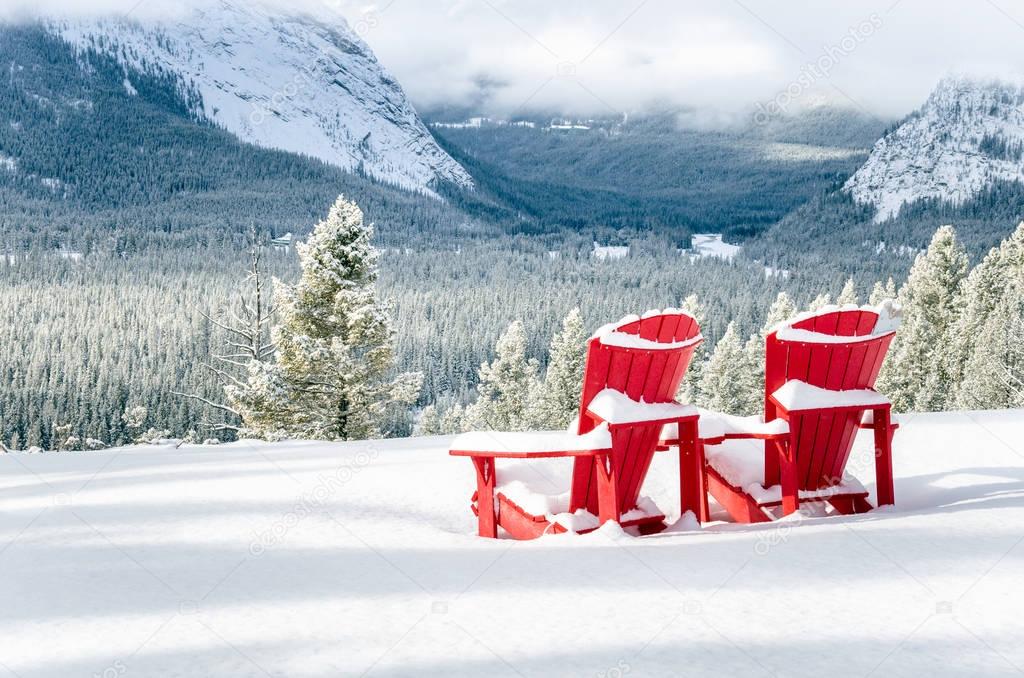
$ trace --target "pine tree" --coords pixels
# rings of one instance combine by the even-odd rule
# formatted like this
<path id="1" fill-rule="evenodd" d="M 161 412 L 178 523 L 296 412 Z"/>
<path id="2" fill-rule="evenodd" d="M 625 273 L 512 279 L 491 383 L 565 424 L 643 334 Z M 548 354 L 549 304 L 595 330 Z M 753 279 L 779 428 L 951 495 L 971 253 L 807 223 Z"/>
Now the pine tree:
<path id="1" fill-rule="evenodd" d="M 507 431 L 520 431 L 530 428 L 530 408 L 532 392 L 540 387 L 537 377 L 538 363 L 536 359 L 528 359 L 526 355 L 527 339 L 522 323 L 515 320 L 498 340 L 496 346 L 496 356 L 492 362 L 482 364 L 479 370 L 478 398 L 467 410 L 467 422 L 471 428 Z"/>
<path id="2" fill-rule="evenodd" d="M 532 420 L 532 426 L 547 429 L 565 429 L 578 413 L 586 358 L 586 344 L 587 338 L 580 309 L 575 308 L 564 318 L 561 331 L 553 337 L 550 348 L 548 366 L 542 389 L 538 390 L 539 395 Z"/>
<path id="3" fill-rule="evenodd" d="M 440 433 L 447 434 L 462 432 L 468 429 L 465 408 L 460 404 L 456 403 L 444 411 L 440 419 Z"/>
<path id="4" fill-rule="evenodd" d="M 248 392 L 234 391 L 232 395 L 241 401 L 239 411 L 247 428 L 260 435 L 346 440 L 380 437 L 382 421 L 390 407 L 411 404 L 416 398 L 423 378 L 414 372 L 391 377 L 394 366 L 392 324 L 387 308 L 376 299 L 377 252 L 371 243 L 372 226 L 364 224 L 361 208 L 339 196 L 325 220 L 317 224 L 307 243 L 297 246 L 302 275 L 294 286 L 275 280 L 275 299 L 281 321 L 273 327 L 272 336 L 276 351 L 274 364 L 251 363 Z"/>
<path id="5" fill-rule="evenodd" d="M 874 285 L 869 298 L 869 304 L 876 306 L 886 300 L 897 300 L 898 294 L 895 283 L 892 277 L 889 277 L 885 285 L 878 281 Z"/>
<path id="6" fill-rule="evenodd" d="M 708 357 L 707 341 L 700 344 L 693 353 L 689 367 L 680 384 L 676 397 L 676 401 L 687 404 L 702 404 L 703 400 L 700 390 Z M 682 304 L 682 310 L 692 316 L 701 328 L 705 328 L 706 320 L 704 308 L 694 293 L 685 298 Z"/>
<path id="7" fill-rule="evenodd" d="M 761 337 L 766 338 L 776 326 L 794 317 L 797 313 L 796 305 L 786 292 L 780 292 L 770 307 L 767 315 L 766 320 L 761 332 Z"/>
<path id="8" fill-rule="evenodd" d="M 1024 278 L 1024 221 L 1008 238 L 990 252 L 971 272 L 964 285 L 960 302 L 961 313 L 951 332 L 952 338 L 949 357 L 951 378 L 957 386 L 955 404 L 960 407 L 975 409 L 998 406 L 980 399 L 980 390 L 968 366 L 974 354 L 981 350 L 989 352 L 987 345 L 993 340 L 984 330 L 989 318 L 1001 303 L 1012 303 L 1006 297 L 1013 293 L 1011 288 Z M 967 381 L 975 382 L 968 387 L 964 385 Z"/>
<path id="9" fill-rule="evenodd" d="M 430 436 L 442 434 L 441 425 L 441 416 L 436 406 L 432 404 L 423 408 L 418 417 L 414 429 L 414 434 L 421 436 Z"/>
<path id="10" fill-rule="evenodd" d="M 860 304 L 855 282 L 851 276 L 846 282 L 840 294 L 837 298 L 836 303 L 841 306 L 851 304 L 855 305 Z"/>
<path id="11" fill-rule="evenodd" d="M 738 336 L 734 323 L 730 323 L 725 333 L 718 342 L 704 372 L 700 391 L 703 407 L 720 412 L 739 415 L 752 415 L 760 409 L 760 401 L 751 395 L 758 392 L 753 375 L 754 370 L 749 361 L 748 353 Z"/>
<path id="12" fill-rule="evenodd" d="M 982 328 L 984 341 L 980 341 L 966 363 L 963 382 L 959 386 L 959 405 L 974 409 L 1013 408 L 1024 407 L 1024 293 L 1022 284 L 1014 284 L 1009 286 L 989 314 Z"/>
<path id="13" fill-rule="evenodd" d="M 879 377 L 879 389 L 889 397 L 897 411 L 933 411 L 943 409 L 954 386 L 948 356 L 951 344 L 951 329 L 958 313 L 958 304 L 969 260 L 950 225 L 937 230 L 926 252 L 919 254 L 899 297 L 903 312 L 903 323 L 892 344 L 888 358 Z"/>
<path id="14" fill-rule="evenodd" d="M 743 383 L 749 384 L 750 392 L 745 396 L 752 409 L 752 413 L 760 410 L 764 395 L 765 361 L 765 341 L 768 335 L 780 324 L 790 319 L 796 315 L 797 311 L 795 304 L 786 292 L 780 292 L 770 307 L 764 324 L 759 334 L 753 335 L 749 338 L 744 348 L 746 355 L 745 369 L 749 370 L 749 374 L 743 379 Z"/>
<path id="15" fill-rule="evenodd" d="M 830 304 L 831 304 L 831 295 L 827 293 L 821 293 L 810 302 L 808 306 L 808 311 L 815 312 Z"/>

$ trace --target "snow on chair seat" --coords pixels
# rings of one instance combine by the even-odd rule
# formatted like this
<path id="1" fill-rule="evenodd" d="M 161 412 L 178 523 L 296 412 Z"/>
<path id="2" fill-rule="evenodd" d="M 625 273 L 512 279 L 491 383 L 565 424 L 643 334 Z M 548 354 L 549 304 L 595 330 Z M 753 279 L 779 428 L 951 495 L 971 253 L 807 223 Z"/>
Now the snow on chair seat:
<path id="1" fill-rule="evenodd" d="M 733 487 L 738 488 L 749 494 L 760 507 L 771 507 L 782 504 L 782 496 L 781 485 L 775 484 L 765 487 L 764 446 L 754 439 L 730 439 L 706 449 L 707 460 L 724 481 Z M 846 474 L 839 483 L 833 486 L 812 490 L 799 490 L 799 499 L 803 501 L 825 500 L 837 495 L 855 495 L 866 498 L 868 493 L 857 479 Z"/>
<path id="2" fill-rule="evenodd" d="M 800 380 L 794 379 L 786 383 L 770 395 L 770 399 L 790 413 L 797 411 L 848 408 L 862 409 L 890 405 L 890 401 L 883 395 L 871 389 L 830 390 L 811 385 Z"/>
<path id="3" fill-rule="evenodd" d="M 607 425 L 615 426 L 626 424 L 662 422 L 673 422 L 680 419 L 686 419 L 698 416 L 697 408 L 690 405 L 683 405 L 673 402 L 658 402 L 650 403 L 634 400 L 622 392 L 609 388 L 602 391 L 593 398 L 587 408 L 588 413 L 597 417 Z"/>
<path id="4" fill-rule="evenodd" d="M 600 524 L 599 518 L 585 509 L 570 510 L 570 493 L 566 491 L 561 493 L 544 492 L 538 486 L 538 473 L 543 479 L 543 483 L 548 490 L 554 485 L 569 486 L 570 469 L 563 464 L 547 463 L 540 469 L 535 468 L 536 462 L 529 464 L 511 464 L 502 468 L 502 478 L 495 490 L 501 501 L 507 505 L 506 510 L 520 510 L 528 515 L 543 519 L 549 526 L 544 528 L 548 534 L 569 531 L 583 533 L 596 529 Z M 620 516 L 620 524 L 641 523 L 652 518 L 662 516 L 661 510 L 649 497 L 640 496 L 636 508 Z"/>

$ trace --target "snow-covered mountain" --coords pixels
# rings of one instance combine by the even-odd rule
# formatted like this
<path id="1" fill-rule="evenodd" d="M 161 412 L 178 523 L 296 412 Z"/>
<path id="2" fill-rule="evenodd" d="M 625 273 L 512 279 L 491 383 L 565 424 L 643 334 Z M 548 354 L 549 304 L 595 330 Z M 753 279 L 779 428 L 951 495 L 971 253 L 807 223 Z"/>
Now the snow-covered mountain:
<path id="1" fill-rule="evenodd" d="M 867 161 L 843 186 L 859 202 L 872 204 L 877 208 L 876 221 L 882 221 L 898 214 L 903 205 L 924 198 L 940 198 L 956 203 L 968 200 L 998 180 L 1024 181 L 1024 90 L 1019 85 L 979 81 L 958 77 L 943 79 L 920 110 L 876 143 Z"/>
<path id="2" fill-rule="evenodd" d="M 437 145 L 397 82 L 377 60 L 370 49 L 339 16 L 328 20 L 282 10 L 272 10 L 239 0 L 217 0 L 173 18 L 57 20 L 48 25 L 76 47 L 92 47 L 109 52 L 130 69 L 160 69 L 178 75 L 183 89 L 202 96 L 195 113 L 211 120 L 247 142 L 312 156 L 349 170 L 361 169 L 367 174 L 409 189 L 427 191 L 436 179 L 472 187 L 472 179 L 464 168 Z M 128 71 L 124 88 L 129 95 L 135 94 Z"/>

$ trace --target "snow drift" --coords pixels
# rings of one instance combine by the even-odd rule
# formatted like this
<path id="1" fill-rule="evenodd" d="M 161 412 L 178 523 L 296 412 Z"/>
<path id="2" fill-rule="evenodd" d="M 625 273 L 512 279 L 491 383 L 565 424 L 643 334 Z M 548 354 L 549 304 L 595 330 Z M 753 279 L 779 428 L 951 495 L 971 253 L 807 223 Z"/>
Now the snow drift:
<path id="1" fill-rule="evenodd" d="M 817 517 L 813 508 L 779 523 L 751 526 L 717 522 L 698 529 L 685 518 L 660 536 L 632 537 L 609 525 L 588 536 L 551 536 L 532 542 L 479 539 L 468 506 L 473 484 L 471 464 L 446 456 L 450 437 L 335 444 L 305 442 L 135 447 L 98 452 L 0 456 L 0 675 L 65 677 L 69 675 L 380 676 L 752 675 L 823 676 L 1011 675 L 1024 661 L 1020 619 L 1024 590 L 1019 586 L 1024 518 L 1024 413 L 1003 411 L 902 416 L 895 443 L 896 508 L 854 517 Z M 658 454 L 643 492 L 670 511 L 678 502 L 674 454 Z M 873 490 L 870 436 L 860 437 L 849 467 Z M 519 470 L 542 484 L 535 464 Z M 552 494 L 567 490 L 551 475 Z"/>

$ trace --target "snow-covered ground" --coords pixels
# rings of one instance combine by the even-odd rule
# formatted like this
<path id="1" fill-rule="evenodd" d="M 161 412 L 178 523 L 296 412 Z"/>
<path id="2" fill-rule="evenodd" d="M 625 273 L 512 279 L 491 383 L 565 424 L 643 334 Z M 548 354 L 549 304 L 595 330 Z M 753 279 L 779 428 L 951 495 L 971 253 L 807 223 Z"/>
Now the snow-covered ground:
<path id="1" fill-rule="evenodd" d="M 609 529 L 583 537 L 564 535 L 528 542 L 477 539 L 468 505 L 473 483 L 468 461 L 446 457 L 447 437 L 347 444 L 303 443 L 131 448 L 91 453 L 0 456 L 0 676 L 610 676 L 910 676 L 1017 675 L 1024 666 L 1024 412 L 904 416 L 895 446 L 897 508 L 849 518 L 815 518 L 758 526 L 722 523 L 638 539 Z M 672 454 L 659 455 L 644 491 L 669 510 L 677 498 Z M 869 440 L 862 438 L 849 468 L 872 488 Z"/>
<path id="2" fill-rule="evenodd" d="M 593 255 L 596 259 L 603 260 L 615 260 L 624 258 L 629 255 L 630 250 L 630 246 L 613 246 L 615 245 L 604 246 L 594 241 L 593 246 Z"/>
<path id="3" fill-rule="evenodd" d="M 716 258 L 724 260 L 731 260 L 742 250 L 742 246 L 730 244 L 723 241 L 723 234 L 694 234 L 691 239 L 691 250 L 683 250 L 693 258 Z"/>

